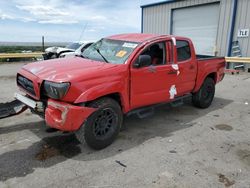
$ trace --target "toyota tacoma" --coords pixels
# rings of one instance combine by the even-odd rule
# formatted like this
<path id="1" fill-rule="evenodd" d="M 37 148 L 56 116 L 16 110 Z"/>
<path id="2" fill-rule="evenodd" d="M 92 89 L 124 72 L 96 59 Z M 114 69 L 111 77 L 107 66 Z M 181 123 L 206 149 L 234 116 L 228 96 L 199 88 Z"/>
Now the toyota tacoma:
<path id="1" fill-rule="evenodd" d="M 135 34 L 121 34 L 103 38 L 89 46 L 81 55 L 76 57 L 55 59 L 26 65 L 17 73 L 17 84 L 22 92 L 15 93 L 15 98 L 23 103 L 31 109 L 31 111 L 45 118 L 46 124 L 50 127 L 63 131 L 74 132 L 80 142 L 85 142 L 91 147 L 95 149 L 101 149 L 106 147 L 114 141 L 120 131 L 123 121 L 123 116 L 134 112 L 143 117 L 145 109 L 150 109 L 159 104 L 172 103 L 180 100 L 186 96 L 192 96 L 193 105 L 200 108 L 205 108 L 209 107 L 213 100 L 215 92 L 215 85 L 224 78 L 225 59 L 222 57 L 212 57 L 196 55 L 193 43 L 189 38 L 169 35 Z"/>

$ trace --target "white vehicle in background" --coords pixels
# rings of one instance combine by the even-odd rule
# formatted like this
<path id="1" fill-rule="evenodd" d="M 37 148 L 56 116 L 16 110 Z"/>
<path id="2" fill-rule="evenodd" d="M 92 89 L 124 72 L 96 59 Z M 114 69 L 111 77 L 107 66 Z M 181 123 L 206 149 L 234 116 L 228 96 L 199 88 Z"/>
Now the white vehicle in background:
<path id="1" fill-rule="evenodd" d="M 56 47 L 58 46 L 53 47 L 49 47 L 45 49 L 44 59 L 51 59 L 58 58 L 62 53 L 69 52 L 73 52 L 80 47 L 83 43 L 84 42 L 74 42 L 69 44 L 64 47 Z"/>
<path id="2" fill-rule="evenodd" d="M 85 41 L 87 42 L 83 42 L 83 44 L 73 52 L 65 52 L 60 54 L 59 58 L 73 57 L 74 56 L 81 55 L 82 52 L 92 44 L 93 44 L 93 42 L 89 42 Z"/>

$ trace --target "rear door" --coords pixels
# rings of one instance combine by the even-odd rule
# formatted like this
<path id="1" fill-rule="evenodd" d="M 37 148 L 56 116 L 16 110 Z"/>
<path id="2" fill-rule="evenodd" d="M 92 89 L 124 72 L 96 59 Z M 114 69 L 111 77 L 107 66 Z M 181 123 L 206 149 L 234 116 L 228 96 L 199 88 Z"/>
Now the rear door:
<path id="1" fill-rule="evenodd" d="M 176 43 L 176 49 L 177 61 L 176 65 L 174 65 L 178 71 L 178 75 L 176 79 L 176 85 L 178 93 L 177 95 L 180 96 L 191 92 L 195 86 L 197 70 L 197 64 L 196 59 L 194 53 L 191 52 L 192 47 L 191 46 L 191 42 L 187 40 L 178 40 L 177 38 Z"/>

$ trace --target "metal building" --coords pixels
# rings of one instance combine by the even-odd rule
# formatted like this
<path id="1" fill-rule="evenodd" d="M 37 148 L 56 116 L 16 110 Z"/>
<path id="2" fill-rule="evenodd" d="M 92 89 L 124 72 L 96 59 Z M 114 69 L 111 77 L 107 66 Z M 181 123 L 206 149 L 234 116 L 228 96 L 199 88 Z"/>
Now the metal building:
<path id="1" fill-rule="evenodd" d="M 198 54 L 210 55 L 229 56 L 234 55 L 246 57 L 250 57 L 250 42 L 249 38 L 250 18 L 250 0 L 170 0 L 141 6 L 142 10 L 142 18 L 141 29 L 143 33 L 170 34 L 190 37 L 193 41 Z"/>

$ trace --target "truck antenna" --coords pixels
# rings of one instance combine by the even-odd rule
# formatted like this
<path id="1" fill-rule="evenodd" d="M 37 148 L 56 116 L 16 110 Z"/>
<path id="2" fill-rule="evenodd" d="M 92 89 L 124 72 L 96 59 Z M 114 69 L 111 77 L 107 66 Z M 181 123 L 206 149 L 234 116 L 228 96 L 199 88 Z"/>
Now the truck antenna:
<path id="1" fill-rule="evenodd" d="M 79 42 L 80 42 L 83 35 L 87 27 L 88 23 L 88 21 L 84 26 L 84 27 L 81 33 L 79 38 Z"/>

